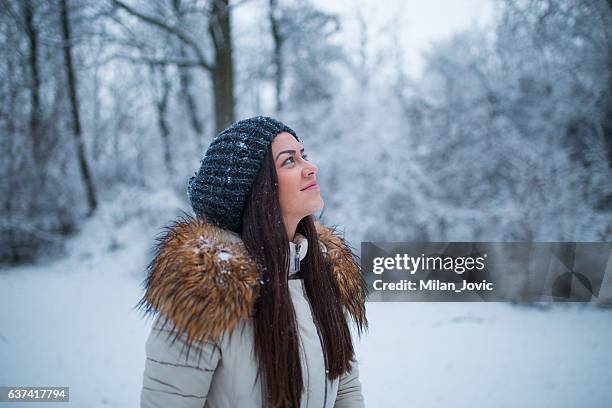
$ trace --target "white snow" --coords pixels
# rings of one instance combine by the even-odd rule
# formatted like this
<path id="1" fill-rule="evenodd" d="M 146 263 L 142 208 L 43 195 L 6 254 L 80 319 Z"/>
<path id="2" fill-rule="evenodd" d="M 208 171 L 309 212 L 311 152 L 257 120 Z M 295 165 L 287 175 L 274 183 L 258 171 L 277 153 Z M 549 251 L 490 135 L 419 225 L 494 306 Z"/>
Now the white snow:
<path id="1" fill-rule="evenodd" d="M 229 261 L 231 258 L 232 260 L 232 254 L 228 252 L 222 251 L 218 253 L 218 259 L 222 261 Z"/>
<path id="2" fill-rule="evenodd" d="M 612 354 L 609 349 L 612 336 L 612 315 L 609 310 L 584 309 L 573 305 L 566 307 L 557 304 L 551 310 L 540 310 L 501 303 L 369 303 L 367 313 L 370 324 L 369 333 L 359 342 L 357 347 L 360 364 L 360 374 L 367 405 L 377 407 L 545 407 L 612 407 Z"/>
<path id="3" fill-rule="evenodd" d="M 576 407 L 612 407 L 612 311 L 579 307 L 575 305 L 556 305 L 547 311 L 498 303 L 367 303 L 370 330 L 356 344 L 362 386 L 368 407 Z M 142 294 L 141 284 L 155 234 L 183 204 L 170 192 L 148 193 L 124 193 L 84 225 L 81 233 L 69 241 L 69 253 L 62 259 L 44 261 L 36 266 L 10 268 L 0 271 L 0 384 L 8 386 L 70 386 L 71 407 L 138 407 L 144 360 L 144 347 L 151 321 L 145 321 L 132 309 Z M 134 217 L 117 219 L 112 216 L 128 200 L 136 208 Z M 36 407 L 59 405 L 40 403 Z"/>

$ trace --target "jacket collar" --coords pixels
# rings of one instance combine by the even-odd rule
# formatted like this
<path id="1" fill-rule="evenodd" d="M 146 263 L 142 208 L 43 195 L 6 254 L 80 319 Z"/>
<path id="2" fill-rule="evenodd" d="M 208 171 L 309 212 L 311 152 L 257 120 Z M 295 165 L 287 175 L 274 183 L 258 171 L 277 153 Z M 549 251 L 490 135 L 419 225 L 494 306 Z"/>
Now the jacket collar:
<path id="1" fill-rule="evenodd" d="M 296 232 L 293 240 L 289 242 L 289 276 L 300 270 L 301 261 L 305 258 L 308 248 L 308 241 L 306 237 L 298 232 Z M 229 230 L 221 230 L 220 233 L 224 240 L 231 243 L 241 244 L 242 240 L 239 234 Z M 325 250 L 322 245 L 322 249 Z"/>
<path id="2" fill-rule="evenodd" d="M 257 265 L 250 257 L 239 235 L 233 232 L 225 230 L 188 215 L 183 215 L 164 228 L 154 247 L 154 257 L 147 267 L 147 276 L 143 283 L 145 293 L 135 307 L 146 315 L 160 314 L 165 318 L 164 324 L 171 322 L 169 331 L 177 337 L 185 335 L 188 346 L 195 341 L 217 341 L 223 332 L 231 332 L 241 320 L 252 316 L 254 303 L 258 296 L 261 282 Z M 332 280 L 337 287 L 341 303 L 359 328 L 367 326 L 365 311 L 366 286 L 356 259 L 346 242 L 336 233 L 335 228 L 329 228 L 316 221 L 317 237 L 324 256 L 331 264 Z M 308 240 L 299 233 L 290 244 L 290 255 L 299 254 L 300 262 L 307 253 Z M 298 263 L 292 267 L 295 273 Z"/>

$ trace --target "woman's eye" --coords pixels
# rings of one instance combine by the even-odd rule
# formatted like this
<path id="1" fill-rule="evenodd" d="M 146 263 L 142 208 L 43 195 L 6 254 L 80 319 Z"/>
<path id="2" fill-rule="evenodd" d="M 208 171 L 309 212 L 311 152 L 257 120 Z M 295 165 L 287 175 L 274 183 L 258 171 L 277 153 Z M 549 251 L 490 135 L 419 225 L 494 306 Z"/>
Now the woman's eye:
<path id="1" fill-rule="evenodd" d="M 293 163 L 295 160 L 293 156 L 292 156 L 288 158 L 283 162 L 283 166 L 290 163 Z M 302 159 L 308 161 L 308 155 L 304 154 L 303 156 L 302 154 Z"/>

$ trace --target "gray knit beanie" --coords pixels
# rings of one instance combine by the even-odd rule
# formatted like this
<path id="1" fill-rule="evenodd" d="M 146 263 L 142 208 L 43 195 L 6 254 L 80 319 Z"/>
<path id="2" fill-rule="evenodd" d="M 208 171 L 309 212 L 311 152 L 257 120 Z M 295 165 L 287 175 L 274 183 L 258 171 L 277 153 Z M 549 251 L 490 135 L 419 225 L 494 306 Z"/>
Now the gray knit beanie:
<path id="1" fill-rule="evenodd" d="M 211 142 L 200 164 L 199 170 L 188 181 L 187 193 L 192 207 L 197 216 L 221 227 L 239 233 L 242 225 L 242 214 L 246 199 L 250 193 L 252 185 L 260 169 L 264 158 L 275 136 L 280 133 L 287 132 L 291 134 L 300 142 L 295 132 L 280 121 L 269 117 L 259 116 L 236 122 L 218 134 Z"/>

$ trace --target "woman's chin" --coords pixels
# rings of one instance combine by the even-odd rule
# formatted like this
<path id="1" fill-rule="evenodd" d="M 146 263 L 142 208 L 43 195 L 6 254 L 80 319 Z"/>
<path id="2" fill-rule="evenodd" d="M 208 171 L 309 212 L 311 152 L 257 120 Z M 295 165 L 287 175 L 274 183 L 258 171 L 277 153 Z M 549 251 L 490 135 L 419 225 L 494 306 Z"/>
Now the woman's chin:
<path id="1" fill-rule="evenodd" d="M 321 199 L 319 204 L 315 206 L 312 212 L 313 214 L 317 212 L 322 210 L 324 207 L 324 203 L 322 199 Z"/>
<path id="2" fill-rule="evenodd" d="M 324 206 L 324 203 L 322 198 L 320 198 L 320 199 L 308 206 L 306 210 L 303 212 L 304 216 L 304 217 L 315 214 L 317 212 L 322 210 Z"/>

